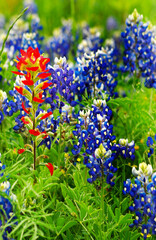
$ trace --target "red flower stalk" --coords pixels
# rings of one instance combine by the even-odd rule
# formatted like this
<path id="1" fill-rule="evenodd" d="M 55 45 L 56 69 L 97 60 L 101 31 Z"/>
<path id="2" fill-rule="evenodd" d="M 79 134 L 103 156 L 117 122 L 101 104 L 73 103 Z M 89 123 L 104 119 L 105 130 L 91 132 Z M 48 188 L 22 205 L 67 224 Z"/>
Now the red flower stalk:
<path id="1" fill-rule="evenodd" d="M 38 146 L 38 141 L 39 143 L 42 139 L 46 139 L 48 136 L 47 131 L 41 132 L 36 128 L 37 124 L 37 120 L 41 120 L 45 119 L 50 116 L 52 112 L 45 113 L 40 119 L 36 118 L 37 105 L 44 102 L 45 100 L 46 99 L 42 99 L 42 94 L 44 89 L 48 88 L 48 87 L 53 84 L 46 81 L 38 81 L 39 79 L 43 79 L 47 78 L 52 75 L 50 74 L 48 69 L 47 71 L 46 68 L 47 63 L 51 60 L 49 58 L 45 58 L 41 55 L 40 54 L 38 48 L 34 49 L 30 47 L 25 51 L 21 49 L 20 51 L 21 55 L 19 58 L 17 55 L 17 69 L 20 71 L 13 71 L 13 73 L 24 77 L 21 81 L 25 85 L 29 87 L 29 89 L 26 87 L 15 86 L 16 91 L 20 94 L 25 96 L 29 101 L 31 106 L 31 108 L 26 108 L 24 102 L 22 102 L 22 108 L 25 113 L 29 115 L 29 117 L 30 118 L 22 116 L 21 121 L 25 124 L 31 124 L 27 126 L 29 133 L 34 136 L 31 136 L 33 141 L 33 143 L 32 150 L 34 162 L 34 170 L 36 169 L 36 165 L 37 153 L 36 149 Z M 53 167 L 51 163 L 48 163 L 47 166 L 49 169 L 52 176 L 54 168 Z M 19 153 L 20 154 L 26 150 L 20 148 Z"/>
<path id="2" fill-rule="evenodd" d="M 51 176 L 53 175 L 54 169 L 53 165 L 51 163 L 47 163 L 46 165 L 45 163 L 46 168 L 47 166 L 50 172 Z"/>

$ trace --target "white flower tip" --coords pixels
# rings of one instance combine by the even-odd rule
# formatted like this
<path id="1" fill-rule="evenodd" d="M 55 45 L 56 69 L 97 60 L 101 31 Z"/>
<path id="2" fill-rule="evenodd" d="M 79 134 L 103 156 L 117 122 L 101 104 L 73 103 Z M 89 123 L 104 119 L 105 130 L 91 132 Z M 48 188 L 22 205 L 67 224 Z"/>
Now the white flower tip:
<path id="1" fill-rule="evenodd" d="M 139 171 L 135 169 L 137 168 L 133 167 L 132 170 L 132 174 L 137 177 L 139 175 Z"/>

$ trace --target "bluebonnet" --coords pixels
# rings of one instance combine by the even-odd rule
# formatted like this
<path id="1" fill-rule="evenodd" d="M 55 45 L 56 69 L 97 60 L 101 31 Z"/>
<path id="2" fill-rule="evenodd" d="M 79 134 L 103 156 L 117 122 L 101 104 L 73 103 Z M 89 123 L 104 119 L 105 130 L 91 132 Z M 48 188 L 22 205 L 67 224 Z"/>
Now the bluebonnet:
<path id="1" fill-rule="evenodd" d="M 7 99 L 7 95 L 6 92 L 5 92 L 1 90 L 0 91 L 0 124 L 1 124 L 4 118 L 3 107 L 3 102 Z"/>
<path id="2" fill-rule="evenodd" d="M 141 226 L 141 235 L 142 235 L 144 239 L 151 236 L 156 234 L 155 227 L 156 229 L 156 210 L 155 212 L 156 207 L 155 203 L 156 189 L 156 173 L 153 173 L 153 171 L 152 166 L 143 162 L 143 163 L 139 164 L 139 171 L 138 169 L 137 171 L 135 167 L 132 168 L 132 172 L 135 177 L 135 183 L 129 179 L 127 179 L 124 183 L 123 193 L 124 195 L 128 194 L 131 196 L 132 200 L 132 205 L 129 207 L 130 211 L 135 212 L 135 218 L 133 222 L 130 226 L 131 227 L 136 227 L 140 228 Z"/>
<path id="3" fill-rule="evenodd" d="M 73 44 L 72 27 L 72 21 L 70 20 L 63 20 L 62 25 L 62 27 L 58 29 L 54 30 L 53 35 L 48 41 L 46 45 L 46 50 L 49 54 L 49 56 L 51 59 L 52 62 L 55 58 L 56 57 L 64 57 L 68 58 L 69 52 L 71 48 L 72 42 Z"/>
<path id="4" fill-rule="evenodd" d="M 112 149 L 113 150 L 115 150 L 118 157 L 119 155 L 123 157 L 124 159 L 129 158 L 132 160 L 136 159 L 135 158 L 135 154 L 134 156 L 135 150 L 135 145 L 134 141 L 131 141 L 129 144 L 128 139 L 120 139 L 118 144 L 114 143 Z"/>
<path id="5" fill-rule="evenodd" d="M 42 50 L 43 46 L 43 42 L 44 38 L 40 33 L 40 32 L 43 28 L 43 27 L 40 22 L 40 19 L 37 13 L 36 14 L 32 13 L 34 14 L 28 13 L 30 14 L 26 15 L 25 21 L 28 22 L 29 22 L 29 28 L 30 28 L 26 33 L 34 34 L 35 35 L 32 43 L 32 46 L 31 45 L 29 45 L 33 48 L 36 48 L 35 47 L 37 43 L 38 45 L 38 49 L 39 47 L 40 52 L 44 52 Z M 33 45 L 35 45 L 34 47 L 33 46 Z"/>
<path id="6" fill-rule="evenodd" d="M 124 54 L 123 58 L 124 66 L 121 67 L 121 71 L 125 72 L 129 71 L 131 74 L 135 74 L 137 77 L 141 77 L 145 79 L 145 86 L 149 88 L 153 87 L 156 88 L 155 69 L 155 36 L 153 28 L 150 23 L 144 23 L 142 22 L 143 16 L 139 14 L 138 13 L 136 9 L 135 9 L 133 13 L 127 18 L 126 23 L 126 27 L 125 31 L 121 33 L 121 37 L 123 38 L 124 44 Z"/>
<path id="7" fill-rule="evenodd" d="M 35 49 L 35 48 L 39 48 L 40 49 L 39 41 L 38 41 L 36 33 L 24 33 L 22 39 L 21 48 L 26 51 L 28 48 L 29 47 L 31 47 Z"/>
<path id="8" fill-rule="evenodd" d="M 105 178 L 107 183 L 113 186 L 114 184 L 114 174 L 117 170 L 117 168 L 113 167 L 113 162 L 115 158 L 115 154 L 111 150 L 113 141 L 115 140 L 115 136 L 113 134 L 113 126 L 109 122 L 112 115 L 112 111 L 108 107 L 105 100 L 94 100 L 94 103 L 92 105 L 91 110 L 89 109 L 79 111 L 78 122 L 73 133 L 77 140 L 73 143 L 73 147 L 72 151 L 73 155 L 79 157 L 83 152 L 84 163 L 89 170 L 89 174 L 88 183 L 92 183 L 99 179 Z"/>
<path id="9" fill-rule="evenodd" d="M 2 14 L 0 14 L 0 29 L 3 29 L 5 25 L 5 20 L 6 22 L 5 18 L 6 17 Z"/>
<path id="10" fill-rule="evenodd" d="M 23 101 L 27 109 L 28 108 L 30 107 L 29 102 L 26 98 L 26 97 L 19 95 L 15 89 L 9 91 L 8 98 L 6 98 L 3 102 L 3 111 L 4 115 L 8 116 L 12 116 L 15 113 L 19 111 L 20 111 L 20 113 L 15 119 L 16 125 L 12 128 L 16 131 L 24 131 L 24 125 L 21 121 L 22 116 L 26 116 L 27 115 L 23 109 L 22 107 L 22 103 Z M 16 79 L 16 83 L 18 86 L 22 86 L 21 78 L 17 77 Z"/>
<path id="11" fill-rule="evenodd" d="M 25 33 L 30 33 L 31 36 L 34 35 L 33 38 L 33 43 L 31 44 L 38 44 L 37 48 L 38 46 L 39 48 L 44 38 L 42 37 L 44 36 L 40 36 L 39 31 L 43 29 L 43 27 L 40 23 L 40 19 L 38 13 L 37 5 L 35 4 L 34 0 L 24 0 L 23 5 L 24 3 L 24 8 L 29 7 L 29 9 L 28 9 L 23 17 L 24 21 L 29 23 L 29 30 Z M 28 43 L 32 48 L 36 48 L 35 46 L 31 45 Z M 22 43 L 24 47 L 24 45 L 23 40 L 22 38 Z M 26 47 L 25 48 L 26 50 Z"/>
<path id="12" fill-rule="evenodd" d="M 117 84 L 116 78 L 118 74 L 117 73 L 117 66 L 116 66 L 113 61 L 112 50 L 107 49 L 109 48 L 99 50 L 95 53 L 91 52 L 90 55 L 84 54 L 84 57 L 80 59 L 79 57 L 77 60 L 77 65 L 75 69 L 75 84 L 79 101 L 83 100 L 82 99 L 82 96 L 85 92 L 85 90 L 90 98 L 90 96 L 94 97 L 98 97 L 103 98 L 103 94 L 108 94 L 110 98 L 110 96 L 115 96 L 118 94 L 114 91 Z"/>
<path id="13" fill-rule="evenodd" d="M 41 121 L 40 122 L 37 126 L 37 130 L 38 128 L 40 132 L 44 132 L 44 131 L 48 133 L 48 136 L 39 143 L 38 147 L 42 145 L 44 145 L 49 149 L 51 148 L 51 144 L 54 139 L 55 138 L 57 133 L 56 134 L 59 124 L 60 120 L 59 118 L 55 119 L 53 115 L 53 113 L 51 116 Z M 38 117 L 40 113 L 44 113 L 45 112 L 41 109 L 37 109 L 41 111 L 37 111 L 36 116 L 37 117 Z M 54 142 L 57 143 L 57 140 Z"/>
<path id="14" fill-rule="evenodd" d="M 4 118 L 4 116 L 2 112 L 0 110 L 0 124 L 1 124 Z"/>
<path id="15" fill-rule="evenodd" d="M 52 88 L 49 91 L 50 97 L 46 99 L 46 102 L 53 104 L 53 101 L 54 99 L 58 100 L 58 106 L 61 114 L 62 110 L 61 110 L 64 105 L 63 99 L 64 100 L 69 104 L 72 106 L 74 106 L 78 103 L 75 101 L 75 92 L 76 92 L 74 84 L 74 73 L 72 69 L 67 63 L 65 57 L 62 58 L 55 58 L 55 63 L 53 67 L 49 65 L 49 71 L 51 74 L 52 78 L 51 80 L 53 84 Z M 58 94 L 58 92 L 61 97 L 57 96 Z M 53 109 L 53 105 L 52 104 L 52 107 Z"/>
<path id="16" fill-rule="evenodd" d="M 113 62 L 115 63 L 119 62 L 120 59 L 121 61 L 121 36 L 117 33 L 118 34 L 114 34 L 112 38 L 109 38 L 105 40 L 105 47 L 107 50 L 108 48 L 111 53 L 112 59 L 113 57 Z"/>
<path id="17" fill-rule="evenodd" d="M 77 49 L 77 57 L 83 57 L 84 53 L 89 54 L 92 52 L 96 53 L 97 51 L 97 50 L 101 49 L 103 41 L 103 39 L 101 37 L 101 33 L 100 29 L 96 28 L 97 27 L 92 28 L 88 27 L 90 26 L 88 25 L 87 24 L 82 27 L 82 37 L 83 37 L 82 41 L 78 44 Z"/>
<path id="18" fill-rule="evenodd" d="M 34 1 L 35 0 L 24 0 L 23 2 L 24 8 L 28 7 L 28 11 L 27 9 L 26 14 L 31 13 L 32 14 L 33 12 L 33 14 L 37 13 L 38 9 L 37 10 L 37 6 Z"/>
<path id="19" fill-rule="evenodd" d="M 13 222 L 16 218 L 16 217 L 12 215 L 14 215 L 13 211 L 13 207 L 11 199 L 15 200 L 16 198 L 16 197 L 13 193 L 11 196 L 10 191 L 10 185 L 9 181 L 5 181 L 0 183 L 0 192 L 3 192 L 3 195 L 0 194 L 0 228 L 5 230 L 4 231 L 2 236 L 3 238 L 3 240 L 10 240 L 9 236 L 8 238 L 8 232 L 9 234 L 12 230 L 12 227 L 13 223 L 9 220 L 13 220 Z M 4 174 L 5 164 L 4 166 L 0 160 L 0 176 L 1 178 Z M 8 225 L 5 227 L 6 223 Z M 1 157 L 1 153 L 0 155 Z M 17 225 L 17 222 L 16 223 Z"/>
<path id="20" fill-rule="evenodd" d="M 111 16 L 107 18 L 106 25 L 107 30 L 110 31 L 117 29 L 118 25 L 118 24 L 115 18 Z"/>
<path id="21" fill-rule="evenodd" d="M 135 157 L 134 152 L 135 152 L 134 145 L 135 147 L 134 141 L 129 143 L 127 139 L 120 139 L 118 144 L 116 144 L 116 137 L 113 133 L 113 126 L 110 122 L 112 115 L 112 111 L 107 105 L 105 100 L 98 99 L 94 99 L 93 104 L 89 107 L 83 108 L 83 111 L 81 109 L 76 117 L 78 121 L 73 132 L 75 139 L 73 142 L 73 146 L 72 153 L 75 159 L 79 159 L 82 158 L 84 164 L 89 169 L 89 173 L 90 177 L 87 179 L 89 183 L 94 183 L 96 186 L 98 179 L 100 182 L 104 178 L 107 184 L 113 187 L 115 183 L 114 181 L 116 177 L 114 174 L 117 170 L 117 165 L 115 160 L 120 156 L 125 159 L 130 158 L 128 159 L 134 160 Z M 136 192 L 137 188 L 132 190 L 132 196 Z M 125 193 L 129 190 L 129 186 L 126 185 Z M 139 182 L 135 183 L 139 186 Z"/>
<path id="22" fill-rule="evenodd" d="M 156 133 L 155 135 L 153 138 L 150 136 L 147 138 L 147 142 L 146 143 L 149 148 L 148 153 L 148 158 L 153 154 L 154 154 L 156 143 Z"/>

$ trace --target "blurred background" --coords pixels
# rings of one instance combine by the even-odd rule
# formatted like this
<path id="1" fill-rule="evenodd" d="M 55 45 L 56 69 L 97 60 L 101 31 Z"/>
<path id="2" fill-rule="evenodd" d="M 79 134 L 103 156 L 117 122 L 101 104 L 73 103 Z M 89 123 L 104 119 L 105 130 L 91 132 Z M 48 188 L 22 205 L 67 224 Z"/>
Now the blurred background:
<path id="1" fill-rule="evenodd" d="M 105 28 L 107 18 L 111 16 L 115 17 L 119 25 L 124 23 L 127 16 L 137 7 L 138 12 L 144 15 L 145 19 L 150 20 L 154 25 L 156 22 L 156 0 L 133 0 L 129 1 L 121 0 L 77 0 L 35 0 L 36 5 L 37 3 L 39 16 L 41 20 L 41 24 L 43 25 L 44 33 L 48 35 L 52 33 L 53 29 L 61 25 L 61 19 L 63 18 L 68 19 L 66 18 L 74 17 L 75 21 L 78 22 L 82 21 L 86 21 L 92 26 L 100 26 Z M 0 13 L 2 13 L 9 19 L 13 15 L 19 14 L 23 8 L 23 0 L 0 0 Z"/>

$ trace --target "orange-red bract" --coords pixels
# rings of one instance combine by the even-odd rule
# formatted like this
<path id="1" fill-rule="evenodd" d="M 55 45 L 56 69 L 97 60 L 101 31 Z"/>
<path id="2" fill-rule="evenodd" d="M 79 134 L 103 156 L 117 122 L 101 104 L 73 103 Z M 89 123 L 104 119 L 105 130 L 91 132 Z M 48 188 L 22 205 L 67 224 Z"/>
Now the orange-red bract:
<path id="1" fill-rule="evenodd" d="M 44 100 L 40 98 L 34 97 L 33 100 L 35 102 L 42 103 L 46 100 Z"/>
<path id="2" fill-rule="evenodd" d="M 29 113 L 29 112 L 25 107 L 23 101 L 22 104 L 22 108 L 28 115 Z"/>
<path id="3" fill-rule="evenodd" d="M 51 163 L 48 163 L 44 165 L 47 166 L 50 172 L 51 176 L 53 175 L 54 169 L 53 165 Z"/>
<path id="4" fill-rule="evenodd" d="M 26 149 L 19 149 L 18 152 L 18 154 L 22 154 L 25 150 Z"/>
<path id="5" fill-rule="evenodd" d="M 17 56 L 18 61 L 17 64 L 17 69 L 23 71 L 23 70 L 28 71 L 33 71 L 37 73 L 41 73 L 46 70 L 46 65 L 50 60 L 49 58 L 45 58 L 41 55 L 40 54 L 38 48 L 34 49 L 31 47 L 30 46 L 27 50 L 27 51 L 22 50 L 22 49 L 20 50 L 21 54 L 21 57 L 19 57 Z"/>
<path id="6" fill-rule="evenodd" d="M 51 111 L 43 115 L 40 119 L 42 120 L 48 117 L 53 113 Z"/>
<path id="7" fill-rule="evenodd" d="M 29 132 L 31 135 L 37 136 L 41 134 L 39 130 L 30 129 Z"/>
<path id="8" fill-rule="evenodd" d="M 25 90 L 21 87 L 15 86 L 16 91 L 22 95 L 24 95 L 23 90 Z"/>

